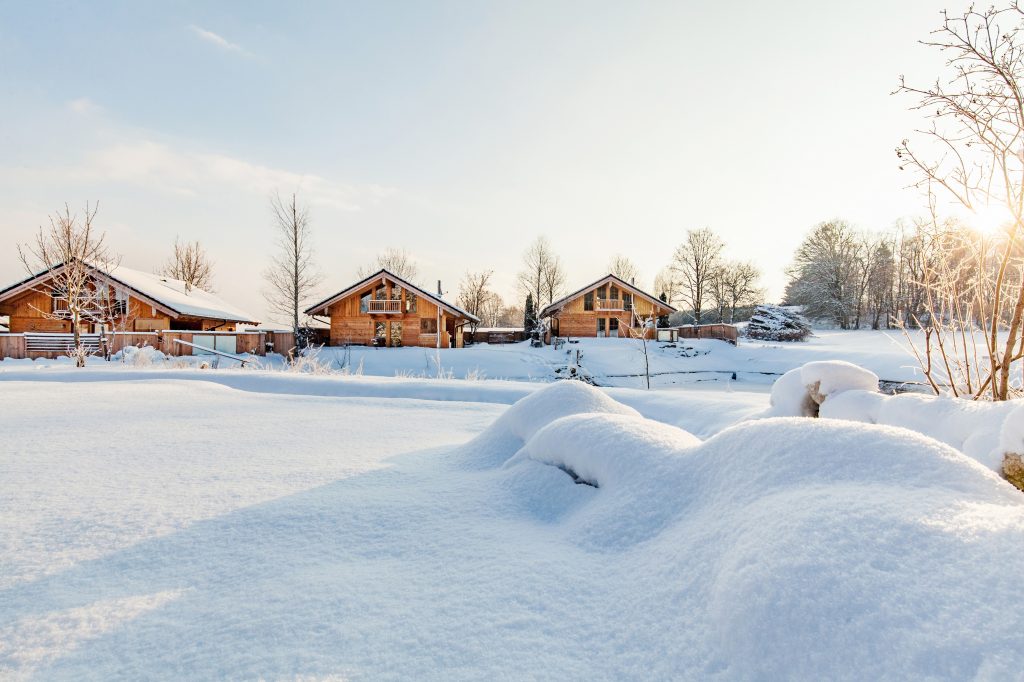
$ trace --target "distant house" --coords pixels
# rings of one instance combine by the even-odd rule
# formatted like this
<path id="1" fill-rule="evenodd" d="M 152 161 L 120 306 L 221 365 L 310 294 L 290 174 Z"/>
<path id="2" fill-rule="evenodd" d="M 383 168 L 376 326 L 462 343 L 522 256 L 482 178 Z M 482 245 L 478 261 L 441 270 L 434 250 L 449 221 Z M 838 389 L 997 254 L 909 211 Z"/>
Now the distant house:
<path id="1" fill-rule="evenodd" d="M 554 336 L 599 337 L 639 337 L 642 332 L 649 338 L 654 338 L 653 330 L 644 328 L 645 322 L 676 311 L 673 307 L 615 276 L 610 274 L 542 308 L 539 317 L 549 321 L 550 333 Z"/>
<path id="2" fill-rule="evenodd" d="M 89 313 L 83 316 L 80 333 L 97 333 L 101 324 L 109 324 L 117 330 L 139 332 L 177 330 L 204 331 L 235 331 L 238 324 L 257 325 L 254 317 L 206 291 L 188 287 L 183 281 L 118 266 L 107 272 L 93 266 Z M 53 280 L 66 265 L 62 264 L 0 290 L 0 315 L 8 315 L 10 333 L 39 332 L 72 332 L 67 294 L 54 287 Z M 101 303 L 103 310 L 95 309 Z"/>
<path id="3" fill-rule="evenodd" d="M 383 269 L 305 310 L 308 315 L 328 317 L 330 321 L 330 345 L 356 344 L 394 346 L 415 346 L 449 348 L 463 347 L 463 327 L 470 322 L 479 322 L 479 318 Z"/>

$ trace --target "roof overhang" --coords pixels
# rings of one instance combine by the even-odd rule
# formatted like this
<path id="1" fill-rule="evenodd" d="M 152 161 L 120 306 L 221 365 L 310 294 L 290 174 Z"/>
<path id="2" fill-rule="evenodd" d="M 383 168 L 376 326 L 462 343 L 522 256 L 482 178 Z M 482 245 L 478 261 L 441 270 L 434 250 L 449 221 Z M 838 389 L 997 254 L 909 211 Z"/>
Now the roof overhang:
<path id="1" fill-rule="evenodd" d="M 542 318 L 551 316 L 556 313 L 569 302 L 592 290 L 609 283 L 613 283 L 620 287 L 654 304 L 671 312 L 677 312 L 676 308 L 665 302 L 641 290 L 634 285 L 628 283 L 613 274 L 609 274 L 550 304 L 541 310 L 538 317 Z"/>
<path id="2" fill-rule="evenodd" d="M 457 307 L 403 279 L 385 269 L 381 269 L 373 274 L 337 293 L 311 306 L 304 311 L 306 315 L 329 315 L 328 308 L 335 303 L 357 292 L 378 279 L 382 281 L 390 280 L 426 299 L 454 314 L 473 322 L 480 322 L 478 317 Z"/>

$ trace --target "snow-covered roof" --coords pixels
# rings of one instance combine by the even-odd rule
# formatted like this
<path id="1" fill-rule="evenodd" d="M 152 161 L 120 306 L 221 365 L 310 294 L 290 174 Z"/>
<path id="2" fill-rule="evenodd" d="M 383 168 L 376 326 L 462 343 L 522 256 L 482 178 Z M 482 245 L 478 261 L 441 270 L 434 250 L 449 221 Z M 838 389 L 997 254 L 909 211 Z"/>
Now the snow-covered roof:
<path id="1" fill-rule="evenodd" d="M 184 281 L 119 266 L 108 272 L 107 276 L 152 299 L 181 315 L 253 324 L 258 324 L 254 316 L 230 304 L 212 293 L 193 287 L 189 289 Z"/>
<path id="2" fill-rule="evenodd" d="M 113 283 L 120 284 L 131 290 L 141 299 L 175 318 L 183 316 L 204 318 L 258 325 L 254 316 L 228 303 L 212 293 L 196 288 L 187 289 L 184 281 L 136 270 L 119 265 L 107 271 L 93 266 L 95 272 Z M 27 278 L 0 291 L 0 300 L 22 293 L 63 268 L 62 264 Z"/>
<path id="3" fill-rule="evenodd" d="M 541 310 L 538 317 L 547 317 L 562 308 L 565 304 L 592 289 L 609 282 L 615 283 L 620 287 L 644 298 L 656 305 L 665 308 L 671 312 L 677 312 L 676 308 L 639 289 L 635 285 L 631 284 L 612 274 L 609 274 L 550 304 Z"/>
<path id="4" fill-rule="evenodd" d="M 448 302 L 436 294 L 432 294 L 390 272 L 386 269 L 382 269 L 343 290 L 321 301 L 306 309 L 305 314 L 309 315 L 324 314 L 330 305 L 356 292 L 377 278 L 385 277 L 399 284 L 404 288 L 411 290 L 421 297 L 425 298 L 446 309 L 471 321 L 480 322 L 478 317 Z"/>

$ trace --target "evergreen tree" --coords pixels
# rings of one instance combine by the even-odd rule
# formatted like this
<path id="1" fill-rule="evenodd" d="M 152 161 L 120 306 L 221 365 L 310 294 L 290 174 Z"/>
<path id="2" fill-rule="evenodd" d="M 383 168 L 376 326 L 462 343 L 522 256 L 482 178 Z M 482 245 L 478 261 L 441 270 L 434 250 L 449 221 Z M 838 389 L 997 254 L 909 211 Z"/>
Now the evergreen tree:
<path id="1" fill-rule="evenodd" d="M 669 326 L 669 316 L 666 314 L 658 317 L 657 322 L 657 327 L 661 328 L 665 328 Z M 666 293 L 662 292 L 659 296 L 659 299 L 664 303 L 668 304 L 668 298 Z"/>
<path id="2" fill-rule="evenodd" d="M 531 333 L 537 326 L 537 322 L 533 296 L 532 293 L 528 293 L 525 304 L 524 325 L 524 330 Z"/>

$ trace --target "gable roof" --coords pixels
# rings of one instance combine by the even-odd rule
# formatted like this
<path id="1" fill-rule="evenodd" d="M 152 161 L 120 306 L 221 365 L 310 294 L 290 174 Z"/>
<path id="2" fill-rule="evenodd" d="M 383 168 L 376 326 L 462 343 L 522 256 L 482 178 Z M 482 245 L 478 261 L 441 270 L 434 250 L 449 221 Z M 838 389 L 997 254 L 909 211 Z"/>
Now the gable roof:
<path id="1" fill-rule="evenodd" d="M 658 306 L 665 308 L 671 312 L 676 312 L 676 308 L 667 303 L 656 298 L 633 285 L 612 274 L 609 274 L 550 304 L 541 310 L 538 317 L 542 318 L 547 317 L 561 309 L 565 304 L 592 289 L 609 282 L 615 283 L 622 289 L 626 289 Z"/>
<path id="2" fill-rule="evenodd" d="M 221 320 L 254 325 L 259 324 L 252 315 L 228 303 L 210 292 L 193 287 L 189 290 L 184 281 L 131 269 L 119 265 L 108 272 L 94 266 L 89 266 L 98 276 L 129 289 L 136 297 L 173 318 L 185 316 Z M 31 276 L 0 291 L 0 301 L 33 288 L 65 267 L 64 263 Z"/>
<path id="3" fill-rule="evenodd" d="M 408 290 L 414 291 L 417 295 L 431 301 L 435 304 L 455 314 L 475 322 L 481 321 L 478 317 L 448 302 L 436 295 L 432 294 L 401 278 L 386 269 L 381 269 L 362 280 L 306 309 L 305 315 L 325 314 L 328 307 L 358 291 L 378 278 L 388 278 L 397 283 Z"/>

